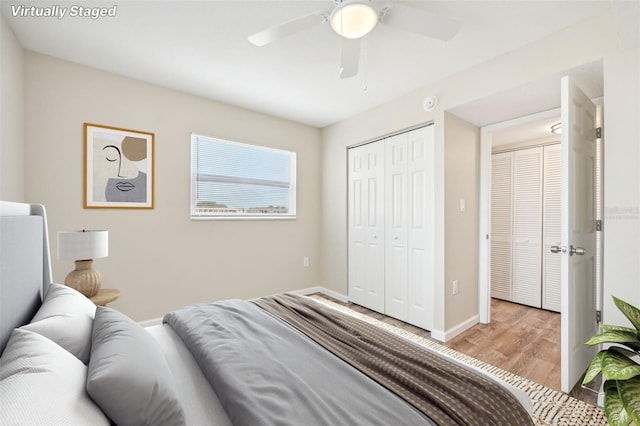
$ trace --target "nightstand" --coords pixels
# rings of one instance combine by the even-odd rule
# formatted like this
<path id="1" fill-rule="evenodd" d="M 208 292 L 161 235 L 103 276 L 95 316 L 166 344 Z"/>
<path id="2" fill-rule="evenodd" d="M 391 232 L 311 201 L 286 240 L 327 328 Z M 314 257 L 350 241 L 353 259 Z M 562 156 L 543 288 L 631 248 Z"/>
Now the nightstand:
<path id="1" fill-rule="evenodd" d="M 120 297 L 120 290 L 114 289 L 100 289 L 95 296 L 89 298 L 92 302 L 98 306 L 105 306 L 109 303 L 112 302 Z"/>

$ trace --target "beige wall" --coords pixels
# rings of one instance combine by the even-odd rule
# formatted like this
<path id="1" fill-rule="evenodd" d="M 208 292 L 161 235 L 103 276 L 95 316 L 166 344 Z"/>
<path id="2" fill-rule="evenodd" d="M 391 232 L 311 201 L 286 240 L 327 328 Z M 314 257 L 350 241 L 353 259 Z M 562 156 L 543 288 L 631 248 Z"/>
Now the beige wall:
<path id="1" fill-rule="evenodd" d="M 470 320 L 473 324 L 478 320 L 478 229 L 479 157 L 480 132 L 479 128 L 449 113 L 445 113 L 445 230 L 445 310 L 446 314 L 445 331 Z M 459 294 L 453 295 L 453 280 L 459 280 Z M 464 199 L 465 211 L 460 211 L 460 199 Z"/>
<path id="2" fill-rule="evenodd" d="M 230 298 L 248 298 L 318 285 L 319 278 L 319 179 L 320 131 L 314 128 L 184 94 L 31 52 L 25 52 L 26 144 L 26 201 L 43 203 L 47 206 L 51 236 L 54 278 L 60 283 L 74 264 L 56 261 L 57 230 L 86 229 L 109 229 L 110 244 L 109 257 L 94 261 L 95 267 L 103 273 L 104 287 L 121 289 L 122 297 L 111 305 L 138 320 L 156 318 L 171 310 L 187 304 Z M 297 151 L 297 220 L 191 221 L 189 217 L 190 189 L 190 132 Z M 88 122 L 155 133 L 155 210 L 83 209 L 83 124 Z M 303 256 L 311 257 L 310 268 L 303 268 Z"/>
<path id="3" fill-rule="evenodd" d="M 24 202 L 24 81 L 24 66 L 23 51 L 14 34 L 2 15 L 0 15 L 0 115 L 1 119 L 0 126 L 0 200 Z"/>
<path id="4" fill-rule="evenodd" d="M 605 299 L 613 288 L 622 296 L 628 295 L 631 301 L 640 302 L 638 261 L 640 256 L 637 209 L 640 190 L 637 173 L 640 163 L 638 156 L 638 126 L 640 111 L 638 104 L 638 51 L 621 51 L 613 19 L 609 12 L 568 28 L 542 40 L 419 90 L 323 130 L 322 174 L 322 256 L 324 260 L 321 275 L 321 284 L 343 294 L 347 292 L 346 189 L 345 148 L 350 145 L 431 120 L 435 122 L 436 222 L 436 251 L 434 331 L 443 336 L 459 325 L 458 321 L 473 316 L 476 307 L 451 303 L 449 278 L 446 269 L 451 253 L 446 249 L 458 236 L 451 232 L 445 219 L 446 191 L 445 182 L 446 152 L 449 141 L 445 123 L 445 111 L 597 60 L 603 60 L 605 81 L 605 209 L 619 204 L 636 210 L 636 215 L 628 220 L 617 220 L 620 230 L 605 231 Z M 439 103 L 434 111 L 427 113 L 422 108 L 422 102 L 426 95 L 438 95 Z M 620 268 L 613 271 L 608 262 Z M 620 247 L 627 250 L 621 256 Z M 616 167 L 617 161 L 625 167 Z"/>
<path id="5" fill-rule="evenodd" d="M 613 304 L 612 295 L 623 299 L 640 307 L 640 230 L 639 226 L 640 186 L 640 49 L 616 52 L 605 57 L 604 66 L 604 138 L 603 142 L 604 160 L 604 223 L 603 227 L 604 235 L 604 288 L 603 294 L 604 300 L 603 319 L 604 323 L 629 325 L 629 323 Z"/>

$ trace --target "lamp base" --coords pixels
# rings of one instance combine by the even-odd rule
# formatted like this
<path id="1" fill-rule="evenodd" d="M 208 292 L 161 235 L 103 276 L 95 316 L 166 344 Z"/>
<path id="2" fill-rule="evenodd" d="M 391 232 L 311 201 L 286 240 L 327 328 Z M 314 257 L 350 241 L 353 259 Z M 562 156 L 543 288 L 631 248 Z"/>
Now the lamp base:
<path id="1" fill-rule="evenodd" d="M 102 283 L 102 276 L 100 272 L 95 270 L 92 266 L 93 260 L 75 260 L 76 269 L 70 272 L 65 279 L 65 285 L 75 289 L 87 297 L 94 297 L 98 292 Z"/>

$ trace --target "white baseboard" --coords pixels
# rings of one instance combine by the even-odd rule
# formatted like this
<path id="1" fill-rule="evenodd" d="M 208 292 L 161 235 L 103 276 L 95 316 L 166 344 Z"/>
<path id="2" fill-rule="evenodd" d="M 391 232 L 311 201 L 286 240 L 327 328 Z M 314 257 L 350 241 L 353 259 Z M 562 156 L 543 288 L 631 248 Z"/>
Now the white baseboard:
<path id="1" fill-rule="evenodd" d="M 312 287 L 293 291 L 288 292 L 291 293 L 303 295 L 309 295 L 315 293 L 322 293 L 343 303 L 348 303 L 349 301 L 348 296 L 342 294 L 325 288 L 320 286 Z"/>
<path id="2" fill-rule="evenodd" d="M 450 329 L 445 331 L 437 330 L 431 330 L 431 337 L 441 342 L 446 342 L 451 339 L 455 337 L 474 326 L 475 324 L 479 323 L 479 315 L 477 314 Z"/>

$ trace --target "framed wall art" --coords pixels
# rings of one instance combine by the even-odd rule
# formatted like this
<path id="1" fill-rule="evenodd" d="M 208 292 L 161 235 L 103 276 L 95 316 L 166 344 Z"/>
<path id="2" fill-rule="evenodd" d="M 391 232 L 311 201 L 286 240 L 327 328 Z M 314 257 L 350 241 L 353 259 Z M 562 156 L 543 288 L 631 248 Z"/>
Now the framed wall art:
<path id="1" fill-rule="evenodd" d="M 154 209 L 154 134 L 152 133 L 87 123 L 84 123 L 84 130 L 85 143 L 84 148 L 84 208 L 119 208 Z"/>

